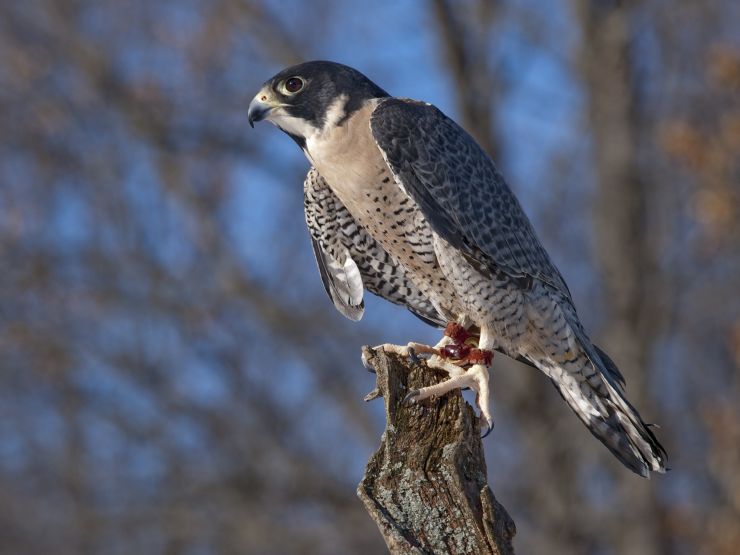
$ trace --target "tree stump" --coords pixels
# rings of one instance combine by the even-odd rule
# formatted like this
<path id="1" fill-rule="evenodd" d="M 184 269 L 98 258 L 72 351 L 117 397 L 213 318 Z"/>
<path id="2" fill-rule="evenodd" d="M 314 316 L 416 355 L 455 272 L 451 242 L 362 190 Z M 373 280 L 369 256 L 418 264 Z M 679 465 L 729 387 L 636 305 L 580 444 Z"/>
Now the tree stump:
<path id="1" fill-rule="evenodd" d="M 370 459 L 357 492 L 366 509 L 379 528 L 391 554 L 487 554 L 504 555 L 513 554 L 512 540 L 515 533 L 515 524 L 503 506 L 497 502 L 487 483 L 487 473 L 476 415 L 458 390 L 435 400 L 427 400 L 415 405 L 402 406 L 407 391 L 435 383 L 442 377 L 422 362 L 412 364 L 402 358 L 364 347 L 362 352 L 376 373 L 378 387 L 365 398 L 369 400 L 382 396 L 385 404 L 386 426 L 379 449 Z"/>

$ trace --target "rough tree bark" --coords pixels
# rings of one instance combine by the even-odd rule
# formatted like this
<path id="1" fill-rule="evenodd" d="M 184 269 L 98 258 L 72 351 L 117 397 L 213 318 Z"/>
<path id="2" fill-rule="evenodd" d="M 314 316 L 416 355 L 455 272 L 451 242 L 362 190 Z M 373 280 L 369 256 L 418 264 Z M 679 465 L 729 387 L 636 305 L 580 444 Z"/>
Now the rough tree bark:
<path id="1" fill-rule="evenodd" d="M 363 352 L 377 374 L 377 388 L 365 398 L 369 400 L 382 396 L 385 404 L 386 426 L 379 449 L 369 460 L 365 475 L 358 487 L 358 494 L 368 512 L 379 528 L 392 555 L 444 553 L 449 554 L 513 554 L 512 540 L 515 533 L 515 524 L 503 506 L 499 504 L 488 486 L 485 461 L 475 413 L 457 390 L 437 400 L 404 407 L 402 402 L 408 390 L 432 384 L 440 378 L 422 362 L 414 365 L 398 357 L 364 347 Z"/>

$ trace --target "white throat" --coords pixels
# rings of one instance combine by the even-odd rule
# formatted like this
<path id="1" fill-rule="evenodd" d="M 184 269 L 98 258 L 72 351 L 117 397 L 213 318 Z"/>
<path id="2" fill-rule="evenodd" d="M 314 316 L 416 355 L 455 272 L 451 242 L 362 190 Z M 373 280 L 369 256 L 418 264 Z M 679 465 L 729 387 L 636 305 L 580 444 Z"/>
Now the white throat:
<path id="1" fill-rule="evenodd" d="M 275 111 L 268 116 L 267 120 L 274 125 L 286 133 L 299 137 L 309 137 L 318 132 L 318 129 L 306 120 L 289 115 L 281 109 Z"/>
<path id="2" fill-rule="evenodd" d="M 309 135 L 304 135 L 306 140 L 304 152 L 309 161 L 315 166 L 320 159 L 325 157 L 330 143 L 334 143 L 336 139 L 342 139 L 337 136 L 339 122 L 346 116 L 346 105 L 349 99 L 347 95 L 341 95 L 331 103 L 326 113 L 323 127 L 321 129 L 313 128 L 315 131 Z"/>
<path id="3" fill-rule="evenodd" d="M 324 125 L 322 129 L 322 133 L 325 133 L 329 130 L 333 129 L 346 115 L 346 105 L 349 99 L 348 96 L 343 94 L 338 97 L 328 108 Z"/>
<path id="4" fill-rule="evenodd" d="M 272 123 L 283 131 L 295 136 L 305 138 L 307 146 L 310 143 L 320 142 L 333 130 L 346 114 L 345 108 L 348 100 L 348 95 L 342 95 L 332 102 L 327 110 L 323 126 L 320 128 L 303 119 L 292 116 L 288 114 L 282 109 L 275 110 L 267 119 Z"/>

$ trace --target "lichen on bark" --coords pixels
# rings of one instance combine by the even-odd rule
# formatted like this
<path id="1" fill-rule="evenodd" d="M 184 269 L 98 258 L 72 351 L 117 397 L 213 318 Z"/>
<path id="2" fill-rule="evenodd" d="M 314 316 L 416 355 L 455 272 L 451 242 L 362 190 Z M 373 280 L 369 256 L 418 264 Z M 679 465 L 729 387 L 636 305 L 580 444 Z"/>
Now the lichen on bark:
<path id="1" fill-rule="evenodd" d="M 486 466 L 476 416 L 458 390 L 439 398 L 406 407 L 401 403 L 409 390 L 437 383 L 442 377 L 421 362 L 413 364 L 399 357 L 364 347 L 364 355 L 376 372 L 377 388 L 367 399 L 383 396 L 387 423 L 379 448 L 368 462 L 365 474 L 358 487 L 358 494 L 370 516 L 377 524 L 392 554 L 483 554 L 504 555 L 513 554 L 512 540 L 515 533 L 515 524 L 502 505 L 498 503 L 488 485 Z"/>

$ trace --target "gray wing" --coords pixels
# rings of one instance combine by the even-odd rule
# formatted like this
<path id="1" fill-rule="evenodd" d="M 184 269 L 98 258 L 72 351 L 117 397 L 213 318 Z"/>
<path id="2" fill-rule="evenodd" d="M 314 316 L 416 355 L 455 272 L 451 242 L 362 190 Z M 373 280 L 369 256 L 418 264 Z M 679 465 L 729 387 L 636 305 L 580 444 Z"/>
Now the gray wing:
<path id="1" fill-rule="evenodd" d="M 492 162 L 471 136 L 434 106 L 410 100 L 391 98 L 380 102 L 371 117 L 371 131 L 380 150 L 399 184 L 417 204 L 435 232 L 453 246 L 461 250 L 471 263 L 490 274 L 502 271 L 514 278 L 538 279 L 561 291 L 570 299 L 570 294 L 564 281 L 540 243 L 519 203 Z"/>
<path id="2" fill-rule="evenodd" d="M 364 311 L 363 286 L 370 292 L 394 303 L 406 306 L 410 311 L 430 325 L 443 326 L 445 322 L 430 302 L 407 278 L 402 269 L 390 256 L 354 219 L 313 166 L 309 171 L 304 182 L 304 205 L 306 221 L 311 237 L 314 252 L 325 289 L 339 311 L 351 320 L 360 320 Z"/>

